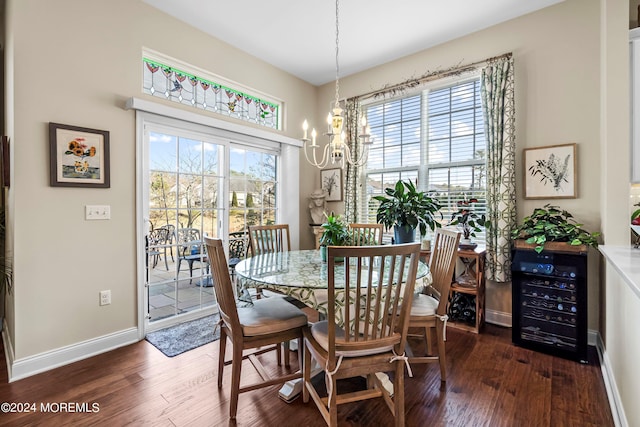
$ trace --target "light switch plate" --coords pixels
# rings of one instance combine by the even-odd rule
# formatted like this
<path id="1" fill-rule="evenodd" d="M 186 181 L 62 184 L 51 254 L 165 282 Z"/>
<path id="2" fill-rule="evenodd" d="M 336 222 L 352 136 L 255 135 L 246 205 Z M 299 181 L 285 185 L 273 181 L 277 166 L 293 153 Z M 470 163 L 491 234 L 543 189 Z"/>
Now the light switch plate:
<path id="1" fill-rule="evenodd" d="M 85 220 L 110 220 L 110 205 L 85 205 Z"/>

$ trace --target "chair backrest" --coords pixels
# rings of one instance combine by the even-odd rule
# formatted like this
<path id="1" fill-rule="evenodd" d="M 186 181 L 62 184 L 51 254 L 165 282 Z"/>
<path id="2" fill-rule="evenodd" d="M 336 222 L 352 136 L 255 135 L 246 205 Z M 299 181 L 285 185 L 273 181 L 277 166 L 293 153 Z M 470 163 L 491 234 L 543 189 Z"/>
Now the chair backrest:
<path id="1" fill-rule="evenodd" d="M 229 258 L 242 259 L 246 257 L 248 249 L 249 239 L 248 234 L 244 232 L 230 232 L 229 235 Z"/>
<path id="2" fill-rule="evenodd" d="M 200 230 L 195 228 L 181 228 L 177 230 L 176 238 L 177 240 L 179 254 L 182 256 L 191 254 L 192 247 L 196 245 L 198 249 L 198 253 L 200 253 L 200 247 L 202 244 Z"/>
<path id="3" fill-rule="evenodd" d="M 221 319 L 228 325 L 232 332 L 238 333 L 240 330 L 240 326 L 234 294 L 226 257 L 224 251 L 222 240 L 218 238 L 212 238 L 205 236 L 204 241 L 206 246 L 208 260 L 210 264 L 212 273 L 212 279 L 219 308 Z"/>
<path id="4" fill-rule="evenodd" d="M 159 247 L 166 245 L 169 239 L 169 230 L 162 228 L 158 228 L 151 230 L 148 234 L 147 239 L 148 245 L 146 246 L 152 250 L 158 250 Z"/>
<path id="5" fill-rule="evenodd" d="M 394 349 L 398 355 L 404 352 L 411 302 L 414 290 L 419 259 L 420 244 L 408 244 L 371 246 L 328 246 L 328 304 L 327 308 L 329 351 L 329 364 L 334 367 L 336 353 L 346 352 L 353 354 L 365 353 L 377 349 Z M 336 310 L 342 310 L 344 336 L 336 337 Z M 338 263 L 335 257 L 344 257 L 344 262 Z M 341 293 L 336 300 L 336 291 Z M 342 269 L 342 274 L 335 269 Z M 341 278 L 336 282 L 336 276 Z"/>
<path id="6" fill-rule="evenodd" d="M 382 245 L 383 231 L 383 224 L 365 224 L 353 223 L 348 225 L 352 233 L 353 245 L 357 246 L 378 245 Z"/>
<path id="7" fill-rule="evenodd" d="M 280 224 L 278 225 L 267 225 L 249 226 L 249 245 L 252 256 L 264 253 L 277 252 L 287 252 L 291 250 L 291 246 L 289 232 L 289 224 Z"/>
<path id="8" fill-rule="evenodd" d="M 452 281 L 458 255 L 458 248 L 461 232 L 439 228 L 436 231 L 432 246 L 429 264 L 430 271 L 432 278 L 432 283 L 427 292 L 440 301 L 436 312 L 440 315 L 446 314 L 446 309 L 449 291 Z"/>
<path id="9" fill-rule="evenodd" d="M 159 227 L 157 228 L 162 229 L 166 229 L 168 234 L 167 235 L 167 242 L 171 243 L 175 240 L 176 236 L 175 235 L 175 229 L 176 231 L 175 225 L 171 224 L 166 224 Z"/>

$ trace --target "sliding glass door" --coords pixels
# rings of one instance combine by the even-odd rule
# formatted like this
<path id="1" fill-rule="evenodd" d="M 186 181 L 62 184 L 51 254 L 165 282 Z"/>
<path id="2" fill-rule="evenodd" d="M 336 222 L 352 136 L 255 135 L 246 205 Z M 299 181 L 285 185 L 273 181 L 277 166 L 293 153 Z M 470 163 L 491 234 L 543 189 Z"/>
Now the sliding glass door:
<path id="1" fill-rule="evenodd" d="M 146 217 L 147 227 L 145 239 L 145 286 L 147 293 L 147 319 L 152 322 L 192 312 L 197 312 L 216 305 L 203 240 L 203 236 L 220 237 L 226 227 L 224 211 L 224 166 L 228 145 L 209 136 L 161 126 L 149 126 L 145 129 L 148 151 Z"/>
<path id="2" fill-rule="evenodd" d="M 141 155 L 141 193 L 139 199 L 142 212 L 143 258 L 141 283 L 146 332 L 186 320 L 203 316 L 216 311 L 216 301 L 203 240 L 204 236 L 222 238 L 228 254 L 241 258 L 245 256 L 249 225 L 274 224 L 279 216 L 279 190 L 278 171 L 280 159 L 279 145 L 263 141 L 248 141 L 229 133 L 219 132 L 215 129 L 155 116 L 153 120 L 141 121 L 143 140 Z"/>

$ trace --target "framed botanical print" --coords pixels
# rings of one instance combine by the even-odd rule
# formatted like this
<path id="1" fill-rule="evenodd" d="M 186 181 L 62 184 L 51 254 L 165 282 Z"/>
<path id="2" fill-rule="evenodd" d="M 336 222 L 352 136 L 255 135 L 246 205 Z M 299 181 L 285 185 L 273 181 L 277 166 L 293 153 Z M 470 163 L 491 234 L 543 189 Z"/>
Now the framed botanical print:
<path id="1" fill-rule="evenodd" d="M 576 168 L 577 164 L 576 155 L 576 143 L 556 145 L 527 149 L 524 150 L 524 195 L 526 199 L 577 198 Z"/>
<path id="2" fill-rule="evenodd" d="M 321 177 L 321 188 L 327 193 L 326 201 L 343 201 L 343 195 L 342 169 L 338 168 L 333 169 L 320 170 Z"/>

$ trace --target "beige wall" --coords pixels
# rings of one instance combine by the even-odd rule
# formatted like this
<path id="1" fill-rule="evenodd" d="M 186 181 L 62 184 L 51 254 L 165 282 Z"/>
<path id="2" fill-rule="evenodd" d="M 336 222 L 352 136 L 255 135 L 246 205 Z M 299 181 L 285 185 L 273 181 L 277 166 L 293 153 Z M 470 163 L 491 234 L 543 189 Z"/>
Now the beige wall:
<path id="1" fill-rule="evenodd" d="M 298 126 L 291 130 L 288 123 L 301 123 L 304 116 L 313 115 L 314 87 L 158 11 L 137 0 L 86 1 L 82 0 L 8 0 L 7 17 L 12 34 L 7 39 L 12 92 L 8 107 L 8 130 L 12 143 L 13 156 L 9 214 L 13 240 L 15 288 L 7 318 L 16 360 L 137 326 L 138 305 L 136 297 L 136 197 L 135 112 L 124 110 L 125 99 L 142 96 L 141 52 L 143 47 L 150 48 L 283 100 L 286 106 L 284 134 L 298 137 Z M 111 189 L 54 188 L 49 186 L 48 122 L 55 122 L 110 131 L 111 151 Z M 84 221 L 84 207 L 87 203 L 111 205 L 111 221 Z M 105 289 L 112 290 L 112 305 L 98 307 L 98 292 Z"/>
<path id="2" fill-rule="evenodd" d="M 532 212 L 534 207 L 550 202 L 570 211 L 591 231 L 600 231 L 600 19 L 599 0 L 568 0 L 559 4 L 358 74 L 340 79 L 341 97 L 348 97 L 360 94 L 430 72 L 476 61 L 508 52 L 513 53 L 515 63 L 517 167 L 517 202 L 519 219 Z M 578 198 L 557 200 L 524 200 L 522 192 L 522 148 L 573 142 L 578 143 Z M 487 284 L 487 308 L 497 313 L 511 313 L 511 287 L 507 284 Z M 591 278 L 589 298 L 589 327 L 597 330 L 598 320 L 597 252 L 593 252 L 590 274 Z M 333 83 L 320 88 L 317 109 L 322 115 L 333 95 Z"/>

